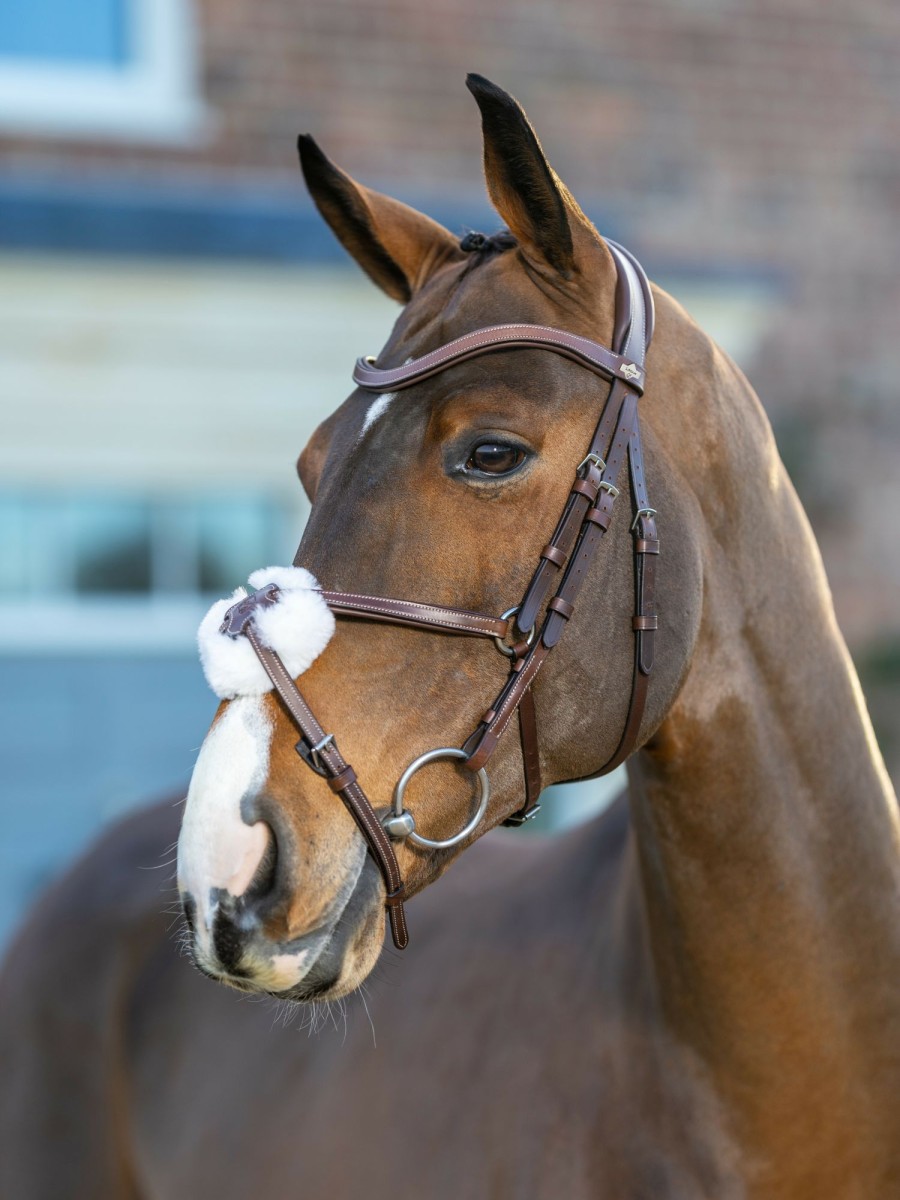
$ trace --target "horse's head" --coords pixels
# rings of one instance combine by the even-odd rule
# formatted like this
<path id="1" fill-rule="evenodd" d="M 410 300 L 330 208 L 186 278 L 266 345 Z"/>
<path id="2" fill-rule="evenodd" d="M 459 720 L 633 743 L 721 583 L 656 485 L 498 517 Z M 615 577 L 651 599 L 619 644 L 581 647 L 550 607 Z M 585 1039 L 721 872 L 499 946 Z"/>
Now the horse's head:
<path id="1" fill-rule="evenodd" d="M 326 589 L 405 598 L 499 615 L 519 601 L 558 516 L 610 390 L 608 381 L 557 354 L 520 347 L 462 362 L 395 395 L 356 391 L 314 434 L 297 464 L 313 509 L 296 558 Z M 355 987 L 373 967 L 382 946 L 384 885 L 354 821 L 323 779 L 303 767 L 294 750 L 298 732 L 272 693 L 223 703 L 201 750 L 191 785 L 179 848 L 179 881 L 200 968 L 237 986 L 300 998 L 339 996 Z M 405 306 L 379 362 L 395 367 L 486 325 L 513 322 L 547 325 L 609 344 L 614 328 L 616 272 L 611 252 L 548 165 L 525 115 L 509 96 L 477 76 L 469 84 L 482 112 L 487 188 L 509 231 L 491 238 L 459 238 L 411 208 L 359 186 L 327 160 L 310 138 L 300 139 L 301 164 L 315 203 L 340 240 L 377 284 Z M 398 777 L 414 758 L 432 748 L 462 745 L 504 682 L 509 666 L 490 642 L 363 620 L 341 620 L 329 645 L 302 676 L 303 695 L 354 766 L 375 806 L 387 807 Z M 585 598 L 535 686 L 543 783 L 591 775 L 614 753 L 625 721 L 634 654 L 630 515 L 623 499 L 592 571 Z M 688 323 L 667 304 L 654 345 L 648 394 L 642 401 L 650 482 L 667 531 L 695 518 L 678 492 L 679 465 L 662 464 L 666 437 L 678 446 L 676 396 L 686 386 L 679 376 L 675 340 Z M 466 823 L 473 801 L 472 773 L 445 761 L 425 768 L 408 787 L 406 801 L 422 833 L 445 839 Z M 698 600 L 687 599 L 662 619 L 663 638 L 640 740 L 657 728 L 680 683 L 699 619 Z M 480 835 L 522 806 L 520 745 L 514 734 L 502 739 L 490 763 L 491 797 Z M 461 849 L 433 850 L 402 842 L 396 849 L 409 896 L 435 880 Z M 660 592 L 696 598 L 697 559 L 673 538 L 660 572 Z"/>

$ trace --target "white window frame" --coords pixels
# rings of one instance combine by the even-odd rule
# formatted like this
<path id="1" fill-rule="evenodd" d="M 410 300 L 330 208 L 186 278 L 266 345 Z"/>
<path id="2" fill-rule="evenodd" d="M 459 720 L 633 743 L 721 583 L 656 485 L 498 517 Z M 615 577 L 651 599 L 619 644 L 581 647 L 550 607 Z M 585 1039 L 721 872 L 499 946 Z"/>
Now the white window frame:
<path id="1" fill-rule="evenodd" d="M 129 0 L 134 43 L 134 59 L 124 66 L 68 64 L 0 56 L 0 128 L 18 133 L 190 144 L 206 138 L 211 128 L 210 115 L 198 92 L 196 32 L 189 0 Z"/>

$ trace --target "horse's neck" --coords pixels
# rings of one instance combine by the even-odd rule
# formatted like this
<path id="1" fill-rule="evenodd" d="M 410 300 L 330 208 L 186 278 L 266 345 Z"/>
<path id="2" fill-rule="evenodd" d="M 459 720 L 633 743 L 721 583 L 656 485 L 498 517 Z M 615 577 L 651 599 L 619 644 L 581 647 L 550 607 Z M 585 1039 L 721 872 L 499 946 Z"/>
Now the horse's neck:
<path id="1" fill-rule="evenodd" d="M 704 552 L 704 591 L 702 628 L 686 682 L 659 733 L 631 769 L 632 804 L 653 961 L 667 1023 L 704 1059 L 735 1118 L 739 1140 L 772 1162 L 797 1164 L 792 1186 L 798 1186 L 811 1146 L 832 1146 L 822 1163 L 834 1184 L 835 1158 L 855 1160 L 868 1135 L 876 1143 L 898 1078 L 884 1063 L 900 1055 L 900 844 L 897 811 L 853 670 L 837 627 L 813 535 L 750 400 L 738 394 L 738 403 L 752 405 L 725 470 L 705 480 L 704 508 L 728 526 L 711 531 Z"/>

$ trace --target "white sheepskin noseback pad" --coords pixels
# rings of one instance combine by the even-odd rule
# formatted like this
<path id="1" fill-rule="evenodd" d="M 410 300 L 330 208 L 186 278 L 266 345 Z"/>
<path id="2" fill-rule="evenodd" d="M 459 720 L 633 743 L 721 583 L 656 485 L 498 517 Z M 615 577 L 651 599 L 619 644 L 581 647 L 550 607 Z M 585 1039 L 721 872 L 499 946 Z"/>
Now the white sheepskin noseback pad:
<path id="1" fill-rule="evenodd" d="M 323 651 L 334 633 L 335 619 L 318 589 L 317 581 L 306 569 L 294 567 L 272 567 L 255 571 L 249 578 L 250 587 L 257 589 L 271 583 L 276 584 L 280 594 L 276 604 L 258 609 L 253 619 L 261 642 L 278 653 L 292 679 L 301 675 Z M 272 684 L 246 636 L 232 638 L 220 631 L 227 609 L 248 595 L 244 588 L 237 588 L 231 597 L 217 601 L 202 620 L 198 633 L 198 645 L 203 672 L 213 692 L 221 699 L 260 695 L 272 689 Z"/>

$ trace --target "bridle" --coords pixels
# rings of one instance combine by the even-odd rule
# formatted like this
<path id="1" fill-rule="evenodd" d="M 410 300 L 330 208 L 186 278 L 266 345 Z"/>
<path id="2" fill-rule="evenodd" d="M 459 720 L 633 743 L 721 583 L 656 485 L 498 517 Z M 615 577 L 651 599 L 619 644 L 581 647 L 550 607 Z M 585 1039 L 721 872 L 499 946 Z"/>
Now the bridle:
<path id="1" fill-rule="evenodd" d="M 616 242 L 606 241 L 617 268 L 614 349 L 559 329 L 529 324 L 493 325 L 463 336 L 397 368 L 380 368 L 372 357 L 357 360 L 353 380 L 363 390 L 384 393 L 404 389 L 469 358 L 507 348 L 538 347 L 568 357 L 612 382 L 612 386 L 586 454 L 578 465 L 567 503 L 520 603 L 498 616 L 413 601 L 323 590 L 321 594 L 335 615 L 370 619 L 445 633 L 493 639 L 511 665 L 506 682 L 462 748 L 441 747 L 419 756 L 407 767 L 396 784 L 391 810 L 380 820 L 351 767 L 342 757 L 333 735 L 324 731 L 276 652 L 262 642 L 253 620 L 258 610 L 278 602 L 279 590 L 275 583 L 262 587 L 228 609 L 221 632 L 247 638 L 301 735 L 296 747 L 299 756 L 340 796 L 355 820 L 385 881 L 387 906 L 394 943 L 401 950 L 408 944 L 403 883 L 392 842 L 406 839 L 425 849 L 447 849 L 472 835 L 486 811 L 490 790 L 485 767 L 514 714 L 518 713 L 524 772 L 524 802 L 503 823 L 518 826 L 537 815 L 542 784 L 533 684 L 546 659 L 561 637 L 611 518 L 620 472 L 628 456 L 634 515 L 632 523 L 635 586 L 634 661 L 629 708 L 620 741 L 612 756 L 594 776 L 609 773 L 632 752 L 639 734 L 654 657 L 656 564 L 659 547 L 654 511 L 648 500 L 637 407 L 644 383 L 646 354 L 653 332 L 654 309 L 648 278 L 635 258 Z M 476 776 L 480 791 L 475 812 L 463 828 L 451 838 L 435 841 L 417 833 L 414 816 L 402 804 L 410 778 L 428 762 L 455 758 Z"/>

